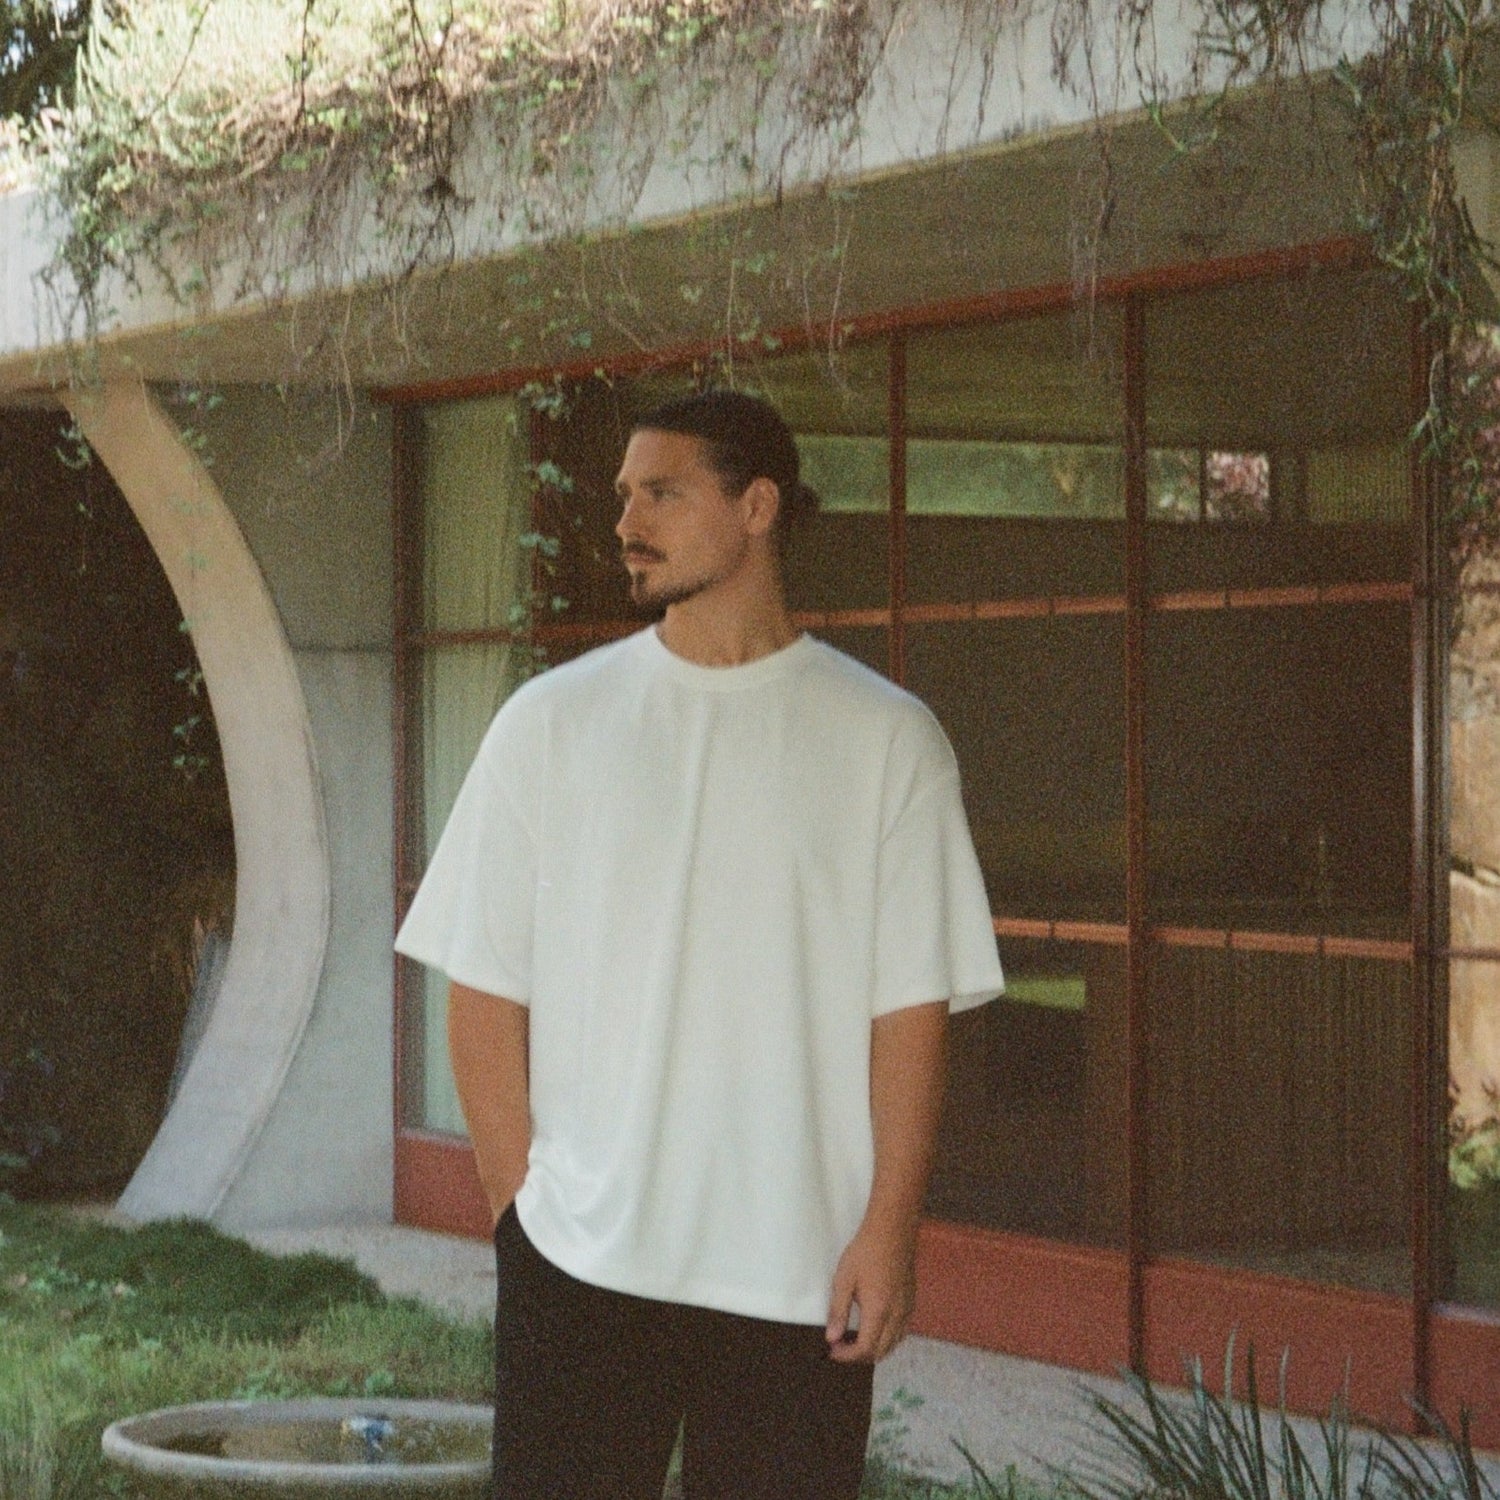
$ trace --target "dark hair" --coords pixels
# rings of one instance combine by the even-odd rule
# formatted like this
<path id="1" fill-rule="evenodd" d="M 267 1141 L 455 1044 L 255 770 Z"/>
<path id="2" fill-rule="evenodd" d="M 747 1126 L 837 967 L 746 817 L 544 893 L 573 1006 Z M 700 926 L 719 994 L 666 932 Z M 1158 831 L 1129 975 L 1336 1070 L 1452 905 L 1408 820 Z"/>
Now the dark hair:
<path id="1" fill-rule="evenodd" d="M 631 425 L 631 433 L 646 430 L 667 432 L 697 437 L 705 444 L 707 462 L 730 494 L 741 495 L 754 479 L 765 477 L 777 485 L 780 495 L 776 535 L 781 542 L 798 523 L 818 510 L 819 496 L 800 480 L 800 459 L 793 435 L 781 415 L 768 400 L 737 391 L 716 388 L 668 402 L 638 417 Z"/>

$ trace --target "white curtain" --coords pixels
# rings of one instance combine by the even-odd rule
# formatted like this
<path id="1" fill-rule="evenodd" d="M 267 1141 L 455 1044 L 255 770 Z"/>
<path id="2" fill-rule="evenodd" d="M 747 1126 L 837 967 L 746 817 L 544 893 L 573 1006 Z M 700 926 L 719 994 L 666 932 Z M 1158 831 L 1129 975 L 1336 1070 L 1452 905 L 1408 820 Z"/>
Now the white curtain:
<path id="1" fill-rule="evenodd" d="M 491 398 L 430 408 L 425 411 L 422 476 L 424 628 L 432 632 L 503 629 L 523 624 L 530 556 L 519 541 L 530 525 L 527 430 L 524 408 L 511 398 Z M 434 647 L 423 653 L 423 803 L 427 852 L 430 856 L 481 739 L 496 710 L 522 678 L 530 653 L 525 642 L 477 642 Z M 446 977 L 428 969 L 424 989 L 422 1124 L 427 1128 L 462 1132 L 464 1128 L 449 1065 L 446 1034 Z"/>

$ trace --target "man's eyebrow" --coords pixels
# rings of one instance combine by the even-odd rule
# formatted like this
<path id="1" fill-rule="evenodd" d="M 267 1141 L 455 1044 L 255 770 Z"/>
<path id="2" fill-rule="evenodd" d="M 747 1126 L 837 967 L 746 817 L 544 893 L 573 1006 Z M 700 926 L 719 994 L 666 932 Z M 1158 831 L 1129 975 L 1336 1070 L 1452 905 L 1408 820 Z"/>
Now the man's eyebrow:
<path id="1" fill-rule="evenodd" d="M 650 476 L 636 482 L 634 488 L 654 493 L 659 493 L 672 487 L 676 482 L 675 478 L 669 476 Z M 615 480 L 615 490 L 618 495 L 624 495 L 632 486 L 621 476 Z"/>

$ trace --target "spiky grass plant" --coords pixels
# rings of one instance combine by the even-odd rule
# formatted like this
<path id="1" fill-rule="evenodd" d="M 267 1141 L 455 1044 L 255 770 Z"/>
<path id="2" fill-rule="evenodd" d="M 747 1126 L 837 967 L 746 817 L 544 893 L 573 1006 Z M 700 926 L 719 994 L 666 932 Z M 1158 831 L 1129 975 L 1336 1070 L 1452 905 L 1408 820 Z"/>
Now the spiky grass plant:
<path id="1" fill-rule="evenodd" d="M 1084 1500 L 1340 1500 L 1374 1500 L 1375 1447 L 1352 1441 L 1348 1407 L 1342 1395 L 1335 1396 L 1328 1416 L 1316 1424 L 1316 1442 L 1306 1443 L 1284 1407 L 1285 1362 L 1277 1411 L 1269 1417 L 1261 1408 L 1253 1350 L 1246 1366 L 1246 1401 L 1233 1399 L 1234 1353 L 1232 1343 L 1225 1362 L 1223 1395 L 1209 1390 L 1200 1361 L 1190 1365 L 1187 1398 L 1165 1398 L 1148 1379 L 1131 1374 L 1126 1381 L 1141 1410 L 1099 1392 L 1089 1392 L 1090 1413 L 1098 1422 L 1099 1444 L 1067 1477 Z"/>
<path id="2" fill-rule="evenodd" d="M 78 1424 L 79 1414 L 59 1411 L 56 1403 L 28 1371 L 23 1369 L 0 1381 L 0 1494 L 11 1500 L 84 1500 L 89 1491 L 87 1469 L 67 1429 Z"/>
<path id="3" fill-rule="evenodd" d="M 1474 1454 L 1467 1409 L 1460 1412 L 1457 1432 L 1436 1413 L 1424 1409 L 1422 1415 L 1436 1436 L 1435 1442 L 1419 1442 L 1403 1435 L 1384 1434 L 1375 1458 L 1380 1491 L 1387 1500 L 1500 1500 L 1494 1478 L 1479 1467 Z"/>
<path id="4" fill-rule="evenodd" d="M 1245 1400 L 1234 1398 L 1235 1351 L 1232 1339 L 1226 1354 L 1222 1394 L 1208 1389 L 1200 1360 L 1190 1363 L 1186 1395 L 1164 1395 L 1148 1379 L 1132 1373 L 1123 1376 L 1130 1395 L 1123 1401 L 1101 1392 L 1086 1392 L 1093 1441 L 1076 1464 L 1057 1476 L 1059 1491 L 1081 1500 L 1500 1500 L 1494 1482 L 1476 1462 L 1466 1411 L 1456 1432 L 1434 1412 L 1419 1412 L 1435 1437 L 1421 1440 L 1385 1431 L 1355 1432 L 1344 1393 L 1335 1395 L 1327 1417 L 1315 1422 L 1289 1417 L 1286 1404 L 1286 1357 L 1281 1364 L 1276 1408 L 1262 1409 L 1253 1348 L 1245 1365 Z M 1010 1500 L 1010 1491 L 999 1485 L 964 1451 L 983 1500 Z"/>

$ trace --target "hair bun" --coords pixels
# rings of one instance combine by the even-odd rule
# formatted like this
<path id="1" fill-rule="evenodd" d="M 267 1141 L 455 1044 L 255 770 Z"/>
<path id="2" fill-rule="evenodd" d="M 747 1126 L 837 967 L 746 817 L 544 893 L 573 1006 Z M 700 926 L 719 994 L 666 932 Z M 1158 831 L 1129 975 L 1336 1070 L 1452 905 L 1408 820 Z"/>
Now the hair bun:
<path id="1" fill-rule="evenodd" d="M 820 509 L 822 501 L 817 491 L 799 479 L 794 481 L 782 498 L 786 524 L 796 525 L 813 517 Z"/>

